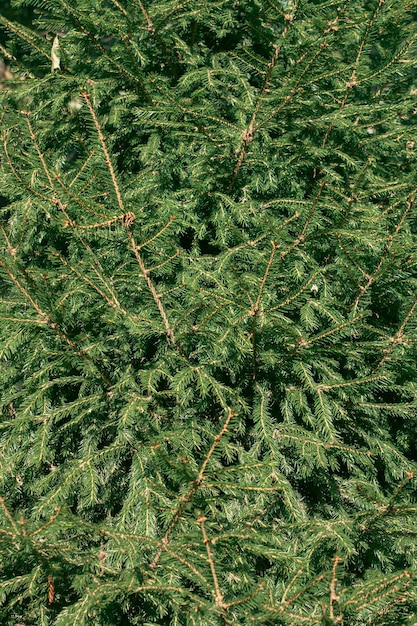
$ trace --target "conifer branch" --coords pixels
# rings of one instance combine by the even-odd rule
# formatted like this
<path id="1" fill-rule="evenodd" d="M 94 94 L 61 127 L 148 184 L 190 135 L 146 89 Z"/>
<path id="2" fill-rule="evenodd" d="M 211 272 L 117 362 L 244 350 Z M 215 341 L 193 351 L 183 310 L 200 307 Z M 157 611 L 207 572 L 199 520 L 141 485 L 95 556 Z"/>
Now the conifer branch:
<path id="1" fill-rule="evenodd" d="M 158 293 L 149 275 L 150 271 L 146 268 L 133 234 L 130 228 L 132 221 L 124 222 L 125 227 L 132 249 L 137 261 L 142 275 L 151 293 L 162 319 L 167 337 L 169 341 L 176 345 L 174 332 L 170 324 L 164 307 L 161 300 L 162 295 Z M 98 134 L 115 192 L 120 211 L 124 214 L 126 213 L 122 196 L 118 182 L 112 162 L 100 124 L 90 100 L 90 95 L 84 91 L 81 95 L 85 101 L 89 110 Z"/>
<path id="2" fill-rule="evenodd" d="M 244 284 L 241 278 L 239 270 L 234 266 L 232 266 L 232 269 L 241 288 L 247 297 L 250 304 L 250 309 L 249 316 L 250 314 L 251 315 L 254 307 L 254 303 L 253 299 L 251 295 Z M 245 316 L 249 315 L 245 307 Z"/>
<path id="3" fill-rule="evenodd" d="M 173 8 L 170 8 L 160 21 L 158 22 L 156 26 L 157 30 L 160 30 L 163 25 L 166 24 L 167 20 L 177 13 L 179 11 L 180 11 L 188 5 L 195 1 L 193 0 L 183 0 L 183 2 L 178 2 L 180 3 L 175 4 Z M 197 10 L 196 13 L 198 14 Z"/>
<path id="4" fill-rule="evenodd" d="M 329 611 L 329 615 L 330 619 L 334 620 L 335 616 L 334 615 L 334 602 L 339 603 L 340 599 L 336 592 L 337 572 L 337 567 L 341 560 L 340 556 L 335 556 L 333 560 L 333 565 L 331 578 L 330 583 Z"/>
<path id="5" fill-rule="evenodd" d="M 88 230 L 100 228 L 107 228 L 114 224 L 120 223 L 124 225 L 128 224 L 129 225 L 133 224 L 135 220 L 135 216 L 132 212 L 128 212 L 123 215 L 114 217 L 110 219 L 103 222 L 99 222 L 92 224 L 87 224 L 83 225 L 77 224 L 73 221 L 71 223 L 65 222 L 63 227 L 70 226 L 75 229 L 84 230 Z"/>
<path id="6" fill-rule="evenodd" d="M 12 256 L 13 259 L 16 263 L 17 257 L 18 247 L 12 246 L 11 242 L 7 234 L 7 233 L 2 224 L 0 224 L 0 228 L 1 230 L 7 245 L 7 249 L 8 253 Z"/>
<path id="7" fill-rule="evenodd" d="M 256 333 L 257 319 L 259 310 L 259 306 L 268 276 L 269 274 L 275 257 L 276 251 L 278 247 L 275 242 L 271 241 L 272 249 L 259 289 L 256 300 L 253 305 L 251 312 L 253 319 L 251 338 L 252 342 L 253 373 L 253 378 L 256 379 L 257 377 L 257 367 L 256 344 Z"/>
<path id="8" fill-rule="evenodd" d="M 303 89 L 300 85 L 304 77 L 310 69 L 313 64 L 328 45 L 329 44 L 325 41 L 320 44 L 320 45 L 317 51 L 315 51 L 304 69 L 293 85 L 290 92 L 283 100 L 276 110 L 273 111 L 262 123 L 260 127 L 267 125 L 272 119 L 276 118 L 293 99 L 295 95 L 298 95 L 302 93 Z M 300 63 L 303 58 L 309 53 L 305 53 L 300 59 Z"/>
<path id="9" fill-rule="evenodd" d="M 317 335 L 315 335 L 309 339 L 301 339 L 299 342 L 299 348 L 308 346 L 315 342 L 331 336 L 337 333 L 354 324 L 365 316 L 361 314 L 351 319 L 341 323 L 335 327 L 332 328 Z"/>
<path id="10" fill-rule="evenodd" d="M 81 175 L 88 166 L 91 160 L 95 154 L 95 150 L 93 149 L 92 149 L 82 165 L 79 169 L 77 173 L 73 178 L 69 184 L 68 188 L 71 188 L 76 182 Z"/>
<path id="11" fill-rule="evenodd" d="M 114 5 L 120 10 L 125 17 L 128 17 L 128 13 L 127 12 L 124 8 L 118 1 L 119 0 L 111 0 Z"/>
<path id="12" fill-rule="evenodd" d="M 290 612 L 282 608 L 276 608 L 272 606 L 268 605 L 264 605 L 264 609 L 270 614 L 276 616 L 280 615 L 291 620 L 289 623 L 294 626 L 299 623 L 305 623 L 312 626 L 315 625 L 319 626 L 319 625 L 323 624 L 321 617 L 317 617 L 317 618 L 312 615 L 306 616 L 296 613 Z"/>
<path id="13" fill-rule="evenodd" d="M 353 605 L 356 611 L 360 611 L 374 603 L 379 602 L 385 597 L 394 593 L 397 594 L 402 591 L 403 591 L 404 587 L 409 585 L 411 581 L 411 577 L 409 572 L 406 570 L 399 574 L 392 576 L 388 576 L 380 583 L 369 585 L 365 589 L 361 589 L 354 597 L 345 602 L 345 606 Z M 403 583 L 400 585 L 396 583 Z"/>
<path id="14" fill-rule="evenodd" d="M 294 575 L 285 588 L 281 598 L 281 604 L 283 605 L 287 605 L 287 601 L 286 598 L 291 588 L 299 577 L 303 572 L 303 568 L 300 568 Z"/>
<path id="15" fill-rule="evenodd" d="M 405 221 L 415 202 L 414 194 L 417 190 L 413 190 L 411 199 L 406 201 L 406 207 L 395 229 L 393 234 L 389 236 L 389 241 L 377 266 L 370 276 L 364 272 L 362 273 L 367 280 L 365 285 L 360 287 L 360 291 L 355 300 L 350 307 L 350 310 L 356 310 L 360 301 L 375 281 L 380 274 L 383 263 L 389 255 L 396 238 L 404 225 Z"/>
<path id="16" fill-rule="evenodd" d="M 252 311 L 254 315 L 259 310 L 259 306 L 265 286 L 267 280 L 270 273 L 271 269 L 275 256 L 278 247 L 276 243 L 272 241 L 272 248 L 268 262 L 263 276 L 261 282 L 255 303 Z"/>
<path id="17" fill-rule="evenodd" d="M 62 509 L 62 507 L 57 507 L 55 513 L 50 516 L 49 520 L 39 527 L 34 531 L 30 532 L 29 535 L 32 538 L 38 534 L 41 533 L 52 524 L 53 524 L 60 514 Z"/>
<path id="18" fill-rule="evenodd" d="M 30 120 L 30 111 L 26 110 L 22 111 L 23 116 L 24 115 L 28 128 L 30 136 L 45 174 L 49 183 L 51 191 L 53 194 L 53 198 L 44 198 L 59 208 L 66 218 L 65 224 L 71 225 L 74 223 L 69 216 L 65 205 L 57 195 L 53 178 L 50 172 L 44 156 L 41 150 L 34 130 Z"/>
<path id="19" fill-rule="evenodd" d="M 162 53 L 174 77 L 178 78 L 178 73 L 174 65 L 171 60 L 167 49 L 165 44 L 159 35 L 149 15 L 149 14 L 141 0 L 136 0 L 145 19 L 147 25 L 147 29 L 151 34 L 154 38 L 158 47 Z"/>
<path id="20" fill-rule="evenodd" d="M 82 91 L 81 96 L 86 103 L 94 123 L 105 158 L 106 164 L 109 171 L 113 186 L 116 196 L 119 208 L 122 214 L 126 213 L 121 193 L 116 175 L 113 165 L 102 130 L 94 109 L 91 103 L 90 94 Z"/>
<path id="21" fill-rule="evenodd" d="M 257 99 L 251 118 L 247 127 L 242 134 L 242 141 L 237 160 L 231 179 L 227 188 L 227 194 L 231 194 L 236 180 L 245 158 L 248 150 L 249 144 L 253 141 L 256 128 L 255 126 L 257 118 L 263 99 L 271 80 L 273 71 L 277 62 L 281 51 L 281 47 L 277 45 L 274 45 L 274 53 L 266 71 L 265 78 Z M 292 20 L 292 16 L 285 16 L 286 20 L 286 24 L 281 35 L 282 42 L 287 36 Z"/>
<path id="22" fill-rule="evenodd" d="M 302 241 L 305 237 L 308 227 L 313 217 L 318 204 L 322 193 L 327 183 L 326 181 L 321 181 L 318 192 L 314 198 L 313 202 L 306 220 L 302 230 L 298 238 Z"/>
<path id="23" fill-rule="evenodd" d="M 416 61 L 412 58 L 408 60 L 401 59 L 404 55 L 413 45 L 417 39 L 417 35 L 413 34 L 404 44 L 402 48 L 393 57 L 387 64 L 375 72 L 361 79 L 357 79 L 357 86 L 367 82 L 375 79 L 376 77 L 385 72 L 392 66 L 396 63 L 409 63 L 407 62 L 413 63 Z M 375 98 L 379 96 L 378 90 L 375 95 Z M 382 0 L 383 2 L 386 0 Z"/>
<path id="24" fill-rule="evenodd" d="M 11 171 L 15 177 L 25 188 L 28 191 L 35 196 L 40 198 L 46 202 L 54 204 L 53 200 L 49 197 L 41 193 L 37 190 L 30 186 L 19 174 L 14 166 L 9 154 L 7 146 L 7 135 L 6 132 L 3 136 L 3 142 L 4 150 L 7 162 Z"/>
<path id="25" fill-rule="evenodd" d="M 374 10 L 373 14 L 367 24 L 365 32 L 361 40 L 350 77 L 346 82 L 346 87 L 344 96 L 339 107 L 339 111 L 342 111 L 345 107 L 349 96 L 353 88 L 358 85 L 357 73 L 359 64 L 364 48 L 366 42 L 369 36 L 370 32 L 383 5 L 386 0 L 378 0 L 378 4 Z M 322 149 L 326 146 L 334 125 L 332 122 L 327 130 L 322 143 Z"/>
<path id="26" fill-rule="evenodd" d="M 57 323 L 53 321 L 47 313 L 46 314 L 29 293 L 19 279 L 12 273 L 4 262 L 0 260 L 0 265 L 5 271 L 24 296 L 35 310 L 39 317 L 41 322 L 48 325 L 55 333 L 85 361 L 88 362 L 99 375 L 105 383 L 107 387 L 111 387 L 112 384 L 108 378 L 98 367 L 90 356 L 86 353 L 62 331 Z"/>
<path id="27" fill-rule="evenodd" d="M 94 262 L 90 267 L 110 294 L 112 298 L 108 298 L 98 287 L 83 274 L 66 261 L 60 254 L 54 251 L 51 251 L 52 255 L 59 259 L 62 263 L 78 276 L 82 280 L 91 285 L 93 289 L 101 295 L 102 294 L 107 303 L 113 308 L 114 307 L 118 308 L 121 313 L 134 321 L 140 319 L 138 316 L 133 316 L 122 306 L 114 288 L 111 283 L 111 280 L 107 279 L 102 265 L 91 247 L 81 236 L 77 231 L 76 233 L 77 238 L 91 257 L 93 258 Z"/>
<path id="28" fill-rule="evenodd" d="M 231 602 L 225 603 L 224 607 L 227 609 L 240 605 L 240 604 L 244 604 L 255 598 L 265 587 L 265 583 L 261 582 L 257 587 L 254 592 L 237 600 Z"/>
<path id="29" fill-rule="evenodd" d="M 286 607 L 292 604 L 305 593 L 318 583 L 325 579 L 325 574 L 320 574 L 312 580 L 305 586 L 288 599 L 281 600 L 282 604 Z M 296 579 L 294 576 L 290 584 Z M 279 613 L 279 608 L 278 611 Z"/>
<path id="30" fill-rule="evenodd" d="M 224 608 L 228 608 L 228 605 L 224 603 L 223 595 L 221 591 L 216 570 L 215 566 L 214 561 L 213 553 L 211 549 L 211 542 L 207 534 L 204 522 L 208 519 L 202 515 L 197 518 L 197 522 L 200 526 L 203 537 L 203 541 L 207 552 L 207 560 L 209 564 L 213 580 L 215 593 L 214 594 L 216 607 L 217 606 L 223 609 Z"/>
<path id="31" fill-rule="evenodd" d="M 3 316 L 1 316 L 0 319 L 2 321 L 13 322 L 21 324 L 21 323 L 25 324 L 34 325 L 44 325 L 45 321 L 40 319 L 38 320 L 29 318 L 29 319 L 17 317 Z"/>
<path id="32" fill-rule="evenodd" d="M 368 377 L 351 380 L 339 383 L 329 384 L 319 384 L 316 388 L 321 390 L 326 391 L 333 389 L 341 388 L 359 385 L 368 384 L 378 380 L 385 379 L 385 376 L 370 376 Z"/>
<path id="33" fill-rule="evenodd" d="M 207 482 L 204 484 L 208 487 L 227 489 L 237 490 L 245 492 L 245 491 L 249 492 L 254 491 L 252 492 L 277 493 L 277 486 L 273 486 L 267 487 L 259 485 L 248 485 L 229 483 L 218 481 L 220 482 Z"/>
<path id="34" fill-rule="evenodd" d="M 53 604 L 55 596 L 55 590 L 54 586 L 53 577 L 49 574 L 47 579 L 48 585 L 48 603 L 49 605 Z"/>
<path id="35" fill-rule="evenodd" d="M 150 32 L 153 33 L 155 32 L 155 28 L 150 17 L 143 4 L 140 0 L 136 0 L 144 17 L 147 24 L 147 27 Z"/>
<path id="36" fill-rule="evenodd" d="M 184 106 L 170 95 L 166 90 L 163 90 L 161 86 L 157 85 L 158 91 L 162 92 L 169 102 L 184 115 L 188 115 L 194 119 L 195 125 L 195 129 L 202 133 L 211 143 L 217 147 L 221 145 L 209 131 L 205 125 L 200 122 L 202 115 L 201 111 L 197 112 L 190 108 Z M 222 126 L 238 131 L 240 130 L 237 126 L 224 119 L 213 116 L 207 113 L 204 113 L 204 119 L 212 121 Z"/>
<path id="37" fill-rule="evenodd" d="M 51 56 L 46 52 L 42 48 L 38 43 L 41 37 L 31 30 L 20 24 L 15 23 L 7 19 L 2 15 L 0 13 L 0 22 L 3 26 L 11 31 L 17 35 L 23 41 L 30 47 L 44 57 L 50 62 L 52 61 Z"/>
<path id="38" fill-rule="evenodd" d="M 0 45 L 0 51 L 4 58 L 14 62 L 18 63 L 18 61 L 16 57 L 8 51 L 6 49 L 3 45 Z M 33 74 L 31 77 L 34 78 Z"/>
<path id="39" fill-rule="evenodd" d="M 184 565 L 188 569 L 196 576 L 209 588 L 211 587 L 210 583 L 207 579 L 194 565 L 174 551 L 169 547 L 165 545 L 164 549 L 167 553 L 180 563 Z"/>
<path id="40" fill-rule="evenodd" d="M 15 532 L 15 535 L 20 535 L 21 533 L 18 527 L 6 505 L 5 498 L 0 496 L 0 504 L 2 508 L 7 519 L 8 519 L 11 526 Z"/>
<path id="41" fill-rule="evenodd" d="M 368 529 L 375 521 L 379 521 L 382 517 L 386 517 L 394 512 L 398 512 L 403 513 L 405 512 L 403 508 L 395 507 L 395 503 L 398 499 L 401 493 L 404 489 L 411 481 L 415 480 L 416 476 L 413 472 L 407 472 L 404 478 L 397 487 L 394 493 L 391 495 L 387 505 L 378 503 L 379 505 L 375 513 L 368 518 L 366 524 Z M 412 512 L 415 507 L 410 507 L 412 508 L 407 508 L 407 512 Z"/>
<path id="42" fill-rule="evenodd" d="M 150 271 L 146 268 L 141 255 L 140 254 L 134 237 L 129 227 L 125 227 L 131 244 L 131 247 L 137 260 L 139 267 L 158 309 L 164 325 L 166 335 L 169 341 L 176 345 L 176 341 L 174 332 L 170 324 L 164 307 L 161 300 L 162 295 L 158 293 L 149 275 Z"/>
<path id="43" fill-rule="evenodd" d="M 48 323 L 48 316 L 39 306 L 19 280 L 12 272 L 2 260 L 0 260 L 0 265 L 5 271 L 9 276 L 13 282 L 18 288 L 22 293 L 35 310 L 39 317 L 43 323 Z"/>
<path id="44" fill-rule="evenodd" d="M 190 487 L 186 494 L 181 497 L 181 501 L 179 506 L 174 514 L 162 539 L 160 548 L 150 566 L 152 570 L 156 567 L 163 551 L 168 544 L 173 530 L 180 518 L 186 507 L 203 481 L 207 466 L 218 444 L 224 435 L 228 430 L 228 426 L 232 418 L 237 415 L 229 408 L 225 422 L 223 424 L 221 429 L 214 439 L 211 447 L 206 455 L 196 478 L 192 482 Z"/>
<path id="45" fill-rule="evenodd" d="M 40 161 L 52 191 L 54 190 L 54 184 L 50 173 L 48 168 L 44 157 L 39 145 L 31 123 L 30 118 L 30 112 L 27 110 L 23 110 L 22 113 L 24 115 L 29 131 L 30 136 L 34 145 Z"/>
<path id="46" fill-rule="evenodd" d="M 264 310 L 263 313 L 265 315 L 287 306 L 299 298 L 299 296 L 303 294 L 309 287 L 314 280 L 318 277 L 321 272 L 319 271 L 315 271 L 305 284 L 294 294 L 285 300 L 269 309 Z"/>
<path id="47" fill-rule="evenodd" d="M 176 218 L 174 217 L 176 216 L 170 216 L 170 218 L 168 222 L 153 236 L 152 237 L 136 247 L 137 250 L 140 250 L 156 240 L 166 231 Z"/>
<path id="48" fill-rule="evenodd" d="M 125 315 L 127 312 L 121 307 L 120 303 L 114 293 L 112 293 L 112 299 L 104 292 L 92 281 L 84 274 L 80 272 L 69 263 L 57 252 L 51 250 L 51 254 L 60 260 L 60 262 L 64 265 L 79 278 L 94 289 L 107 303 L 112 308 L 116 307 L 122 311 Z"/>
<path id="49" fill-rule="evenodd" d="M 195 325 L 192 326 L 192 330 L 197 332 L 203 328 L 209 321 L 215 317 L 220 310 L 224 309 L 227 305 L 226 302 L 215 307 L 211 313 L 202 320 L 199 324 Z"/>
<path id="50" fill-rule="evenodd" d="M 357 193 L 359 186 L 367 171 L 373 162 L 372 159 L 368 158 L 362 167 L 356 180 L 353 186 L 352 191 L 348 200 L 348 205 L 346 210 L 341 221 L 339 228 L 342 229 L 345 225 L 351 213 L 352 209 L 357 201 Z M 338 238 L 339 243 L 341 238 Z"/>
<path id="51" fill-rule="evenodd" d="M 140 85 L 143 94 L 146 100 L 150 102 L 151 100 L 142 78 L 139 70 L 136 75 L 130 71 L 123 65 L 119 63 L 115 58 L 109 55 L 104 47 L 101 43 L 87 27 L 85 27 L 80 17 L 77 16 L 73 8 L 63 0 L 60 0 L 60 3 L 65 12 L 76 26 L 87 38 L 99 52 L 109 63 L 109 67 L 113 69 L 117 69 L 121 75 L 127 76 L 131 81 Z"/>
<path id="52" fill-rule="evenodd" d="M 161 262 L 163 263 L 158 263 L 158 265 L 152 265 L 154 266 L 148 268 L 149 273 L 150 272 L 155 272 L 163 267 L 170 264 L 171 262 L 172 261 L 181 255 L 181 251 L 177 250 L 173 254 L 164 261 Z M 173 291 L 182 287 L 182 285 L 178 285 L 177 287 L 173 287 L 164 291 L 161 292 L 161 297 L 167 295 L 165 294 L 170 293 Z"/>
<path id="53" fill-rule="evenodd" d="M 390 337 L 390 346 L 385 350 L 382 359 L 378 363 L 372 370 L 371 375 L 375 374 L 384 364 L 389 358 L 397 346 L 404 343 L 404 332 L 405 328 L 410 320 L 417 306 L 417 296 L 413 302 L 406 315 L 396 334 L 392 337 Z"/>

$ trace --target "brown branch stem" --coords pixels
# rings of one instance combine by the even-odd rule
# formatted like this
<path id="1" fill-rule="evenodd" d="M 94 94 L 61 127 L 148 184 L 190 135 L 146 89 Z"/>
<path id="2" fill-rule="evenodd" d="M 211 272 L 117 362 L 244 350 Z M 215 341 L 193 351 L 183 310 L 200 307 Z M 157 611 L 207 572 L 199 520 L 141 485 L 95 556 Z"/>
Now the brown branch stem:
<path id="1" fill-rule="evenodd" d="M 167 338 L 172 344 L 176 345 L 174 332 L 170 325 L 166 312 L 161 300 L 162 295 L 158 293 L 149 275 L 149 271 L 146 267 L 142 257 L 139 251 L 140 249 L 135 240 L 134 236 L 130 227 L 131 223 L 125 220 L 124 224 L 132 250 L 138 263 L 141 273 L 153 298 L 163 322 Z M 81 95 L 85 101 L 89 110 L 95 126 L 114 188 L 119 208 L 122 214 L 126 214 L 125 208 L 120 188 L 112 161 L 109 153 L 104 135 L 102 131 L 100 123 L 93 107 L 88 93 L 84 92 Z"/>
<path id="2" fill-rule="evenodd" d="M 219 442 L 228 429 L 228 426 L 232 418 L 236 416 L 236 415 L 229 407 L 227 416 L 219 432 L 215 437 L 211 446 L 202 464 L 199 472 L 196 478 L 192 482 L 190 487 L 186 494 L 181 497 L 181 502 L 174 514 L 162 539 L 160 547 L 150 566 L 152 570 L 156 567 L 163 551 L 169 542 L 171 534 L 186 507 L 197 490 L 203 481 L 205 472 L 208 464 Z"/>
<path id="3" fill-rule="evenodd" d="M 203 516 L 197 517 L 197 522 L 200 526 L 203 537 L 203 541 L 206 549 L 207 555 L 207 560 L 209 564 L 213 580 L 215 593 L 215 605 L 221 608 L 226 608 L 227 605 L 224 603 L 224 599 L 220 587 L 217 574 L 215 567 L 213 553 L 211 547 L 211 541 L 208 537 L 204 522 L 208 519 Z"/>

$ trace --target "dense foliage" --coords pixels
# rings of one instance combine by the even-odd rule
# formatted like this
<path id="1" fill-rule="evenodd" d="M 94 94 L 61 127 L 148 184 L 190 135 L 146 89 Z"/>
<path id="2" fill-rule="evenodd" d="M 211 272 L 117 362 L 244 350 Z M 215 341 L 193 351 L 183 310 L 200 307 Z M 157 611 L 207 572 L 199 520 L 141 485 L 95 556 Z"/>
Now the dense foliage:
<path id="1" fill-rule="evenodd" d="M 416 556 L 417 217 L 416 213 L 417 1 L 413 0 L 21 0 L 0 15 L 4 68 L 1 86 L 0 355 L 0 518 L 0 621 L 3 626 L 244 625 L 411 625 L 417 623 Z"/>

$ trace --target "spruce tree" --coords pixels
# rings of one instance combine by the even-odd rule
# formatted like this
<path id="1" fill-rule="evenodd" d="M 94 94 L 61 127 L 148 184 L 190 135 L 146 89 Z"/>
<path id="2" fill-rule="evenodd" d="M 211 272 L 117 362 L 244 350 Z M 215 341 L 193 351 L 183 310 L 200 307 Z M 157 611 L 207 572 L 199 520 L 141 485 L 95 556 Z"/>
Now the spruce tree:
<path id="1" fill-rule="evenodd" d="M 416 0 L 14 0 L 14 14 L 0 10 L 1 50 L 8 73 L 1 84 L 0 355 L 0 519 L 0 621 L 3 626 L 247 625 L 410 625 L 417 624 L 416 514 L 417 316 L 416 193 L 417 91 Z M 28 16 L 35 14 L 32 26 L 19 19 L 19 8 Z"/>

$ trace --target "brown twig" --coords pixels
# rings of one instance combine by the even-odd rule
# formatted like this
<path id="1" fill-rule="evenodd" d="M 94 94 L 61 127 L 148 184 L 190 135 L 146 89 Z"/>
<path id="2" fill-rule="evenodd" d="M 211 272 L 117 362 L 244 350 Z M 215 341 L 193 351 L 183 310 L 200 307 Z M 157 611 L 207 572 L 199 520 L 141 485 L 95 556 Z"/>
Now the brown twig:
<path id="1" fill-rule="evenodd" d="M 176 345 L 174 332 L 170 325 L 166 312 L 161 300 L 161 294 L 158 293 L 149 275 L 150 271 L 146 267 L 142 257 L 139 251 L 140 249 L 136 242 L 130 227 L 132 224 L 125 221 L 124 225 L 134 254 L 139 266 L 142 275 L 157 307 L 163 322 L 167 338 L 172 344 Z M 84 92 L 81 95 L 85 101 L 92 117 L 102 148 L 115 192 L 120 211 L 124 214 L 126 213 L 122 196 L 114 168 L 98 118 L 93 107 L 88 93 Z"/>
<path id="2" fill-rule="evenodd" d="M 35 310 L 39 316 L 41 321 L 55 331 L 60 338 L 68 345 L 85 361 L 89 362 L 98 373 L 109 388 L 113 385 L 108 378 L 98 367 L 90 356 L 86 353 L 62 331 L 56 322 L 53 322 L 49 315 L 43 311 L 18 278 L 10 270 L 4 262 L 0 260 L 0 266 L 2 267 L 24 296 L 29 302 Z"/>
<path id="3" fill-rule="evenodd" d="M 372 371 L 371 375 L 375 374 L 390 356 L 391 354 L 397 346 L 403 343 L 403 336 L 404 330 L 409 321 L 413 314 L 417 306 L 417 296 L 414 301 L 397 332 L 394 336 L 390 338 L 392 344 L 386 349 L 382 358 Z"/>
<path id="4" fill-rule="evenodd" d="M 215 567 L 213 553 L 211 549 L 211 542 L 207 534 L 204 522 L 208 519 L 202 515 L 197 518 L 197 522 L 200 526 L 203 537 L 203 541 L 206 549 L 207 555 L 207 560 L 209 564 L 213 580 L 215 593 L 214 595 L 215 599 L 215 605 L 221 608 L 226 608 L 227 605 L 224 602 L 223 595 L 221 591 L 216 570 Z"/>
<path id="5" fill-rule="evenodd" d="M 5 502 L 5 498 L 1 497 L 0 498 L 0 504 L 4 512 L 12 527 L 16 534 L 21 534 L 19 529 L 11 514 L 8 509 Z"/>
<path id="6" fill-rule="evenodd" d="M 331 619 L 334 619 L 334 603 L 339 601 L 339 597 L 336 592 L 337 572 L 336 573 L 338 563 L 342 560 L 339 556 L 335 556 L 333 560 L 332 574 L 330 584 L 329 610 L 329 615 Z"/>
<path id="7" fill-rule="evenodd" d="M 379 3 L 367 25 L 366 30 L 362 39 L 354 62 L 354 66 L 350 77 L 346 83 L 346 88 L 344 96 L 339 107 L 339 111 L 343 110 L 352 89 L 358 84 L 357 71 L 360 59 L 362 55 L 365 44 L 371 29 L 385 0 L 379 0 Z M 322 143 L 322 147 L 323 149 L 326 145 L 334 125 L 331 122 L 329 125 Z"/>
<path id="8" fill-rule="evenodd" d="M 227 188 L 227 193 L 231 193 L 240 170 L 247 153 L 249 145 L 254 139 L 256 119 L 263 99 L 271 79 L 272 73 L 278 60 L 281 48 L 274 44 L 274 54 L 268 66 L 264 81 L 258 96 L 251 118 L 247 127 L 242 133 L 242 141 L 237 160 L 230 182 Z M 282 40 L 286 37 L 291 23 L 291 19 L 288 19 L 281 36 Z"/>
<path id="9" fill-rule="evenodd" d="M 407 202 L 406 208 L 400 220 L 395 229 L 393 234 L 389 236 L 389 242 L 377 266 L 371 275 L 363 274 L 368 281 L 365 285 L 360 287 L 360 292 L 354 301 L 350 306 L 350 310 L 357 308 L 359 302 L 374 282 L 377 275 L 381 268 L 384 261 L 388 256 L 394 243 L 395 239 L 403 226 L 406 218 L 412 207 L 414 205 L 415 199 L 414 195 Z M 414 194 L 416 190 L 412 190 Z"/>
<path id="10" fill-rule="evenodd" d="M 181 497 L 181 502 L 174 514 L 162 539 L 160 547 L 150 566 L 152 570 L 156 567 L 163 551 L 168 544 L 173 530 L 191 499 L 200 486 L 204 479 L 204 475 L 208 464 L 219 442 L 228 430 L 228 426 L 232 418 L 236 416 L 236 415 L 229 407 L 227 416 L 218 434 L 216 435 L 210 448 L 206 455 L 196 479 L 193 480 L 189 489 L 186 494 Z"/>
<path id="11" fill-rule="evenodd" d="M 278 247 L 276 243 L 272 241 L 272 248 L 265 272 L 260 285 L 255 303 L 253 305 L 251 313 L 253 317 L 252 330 L 251 334 L 252 346 L 253 372 L 253 378 L 256 379 L 257 377 L 257 369 L 256 346 L 256 337 L 257 323 L 260 303 L 267 279 L 270 272 L 275 255 Z"/>

